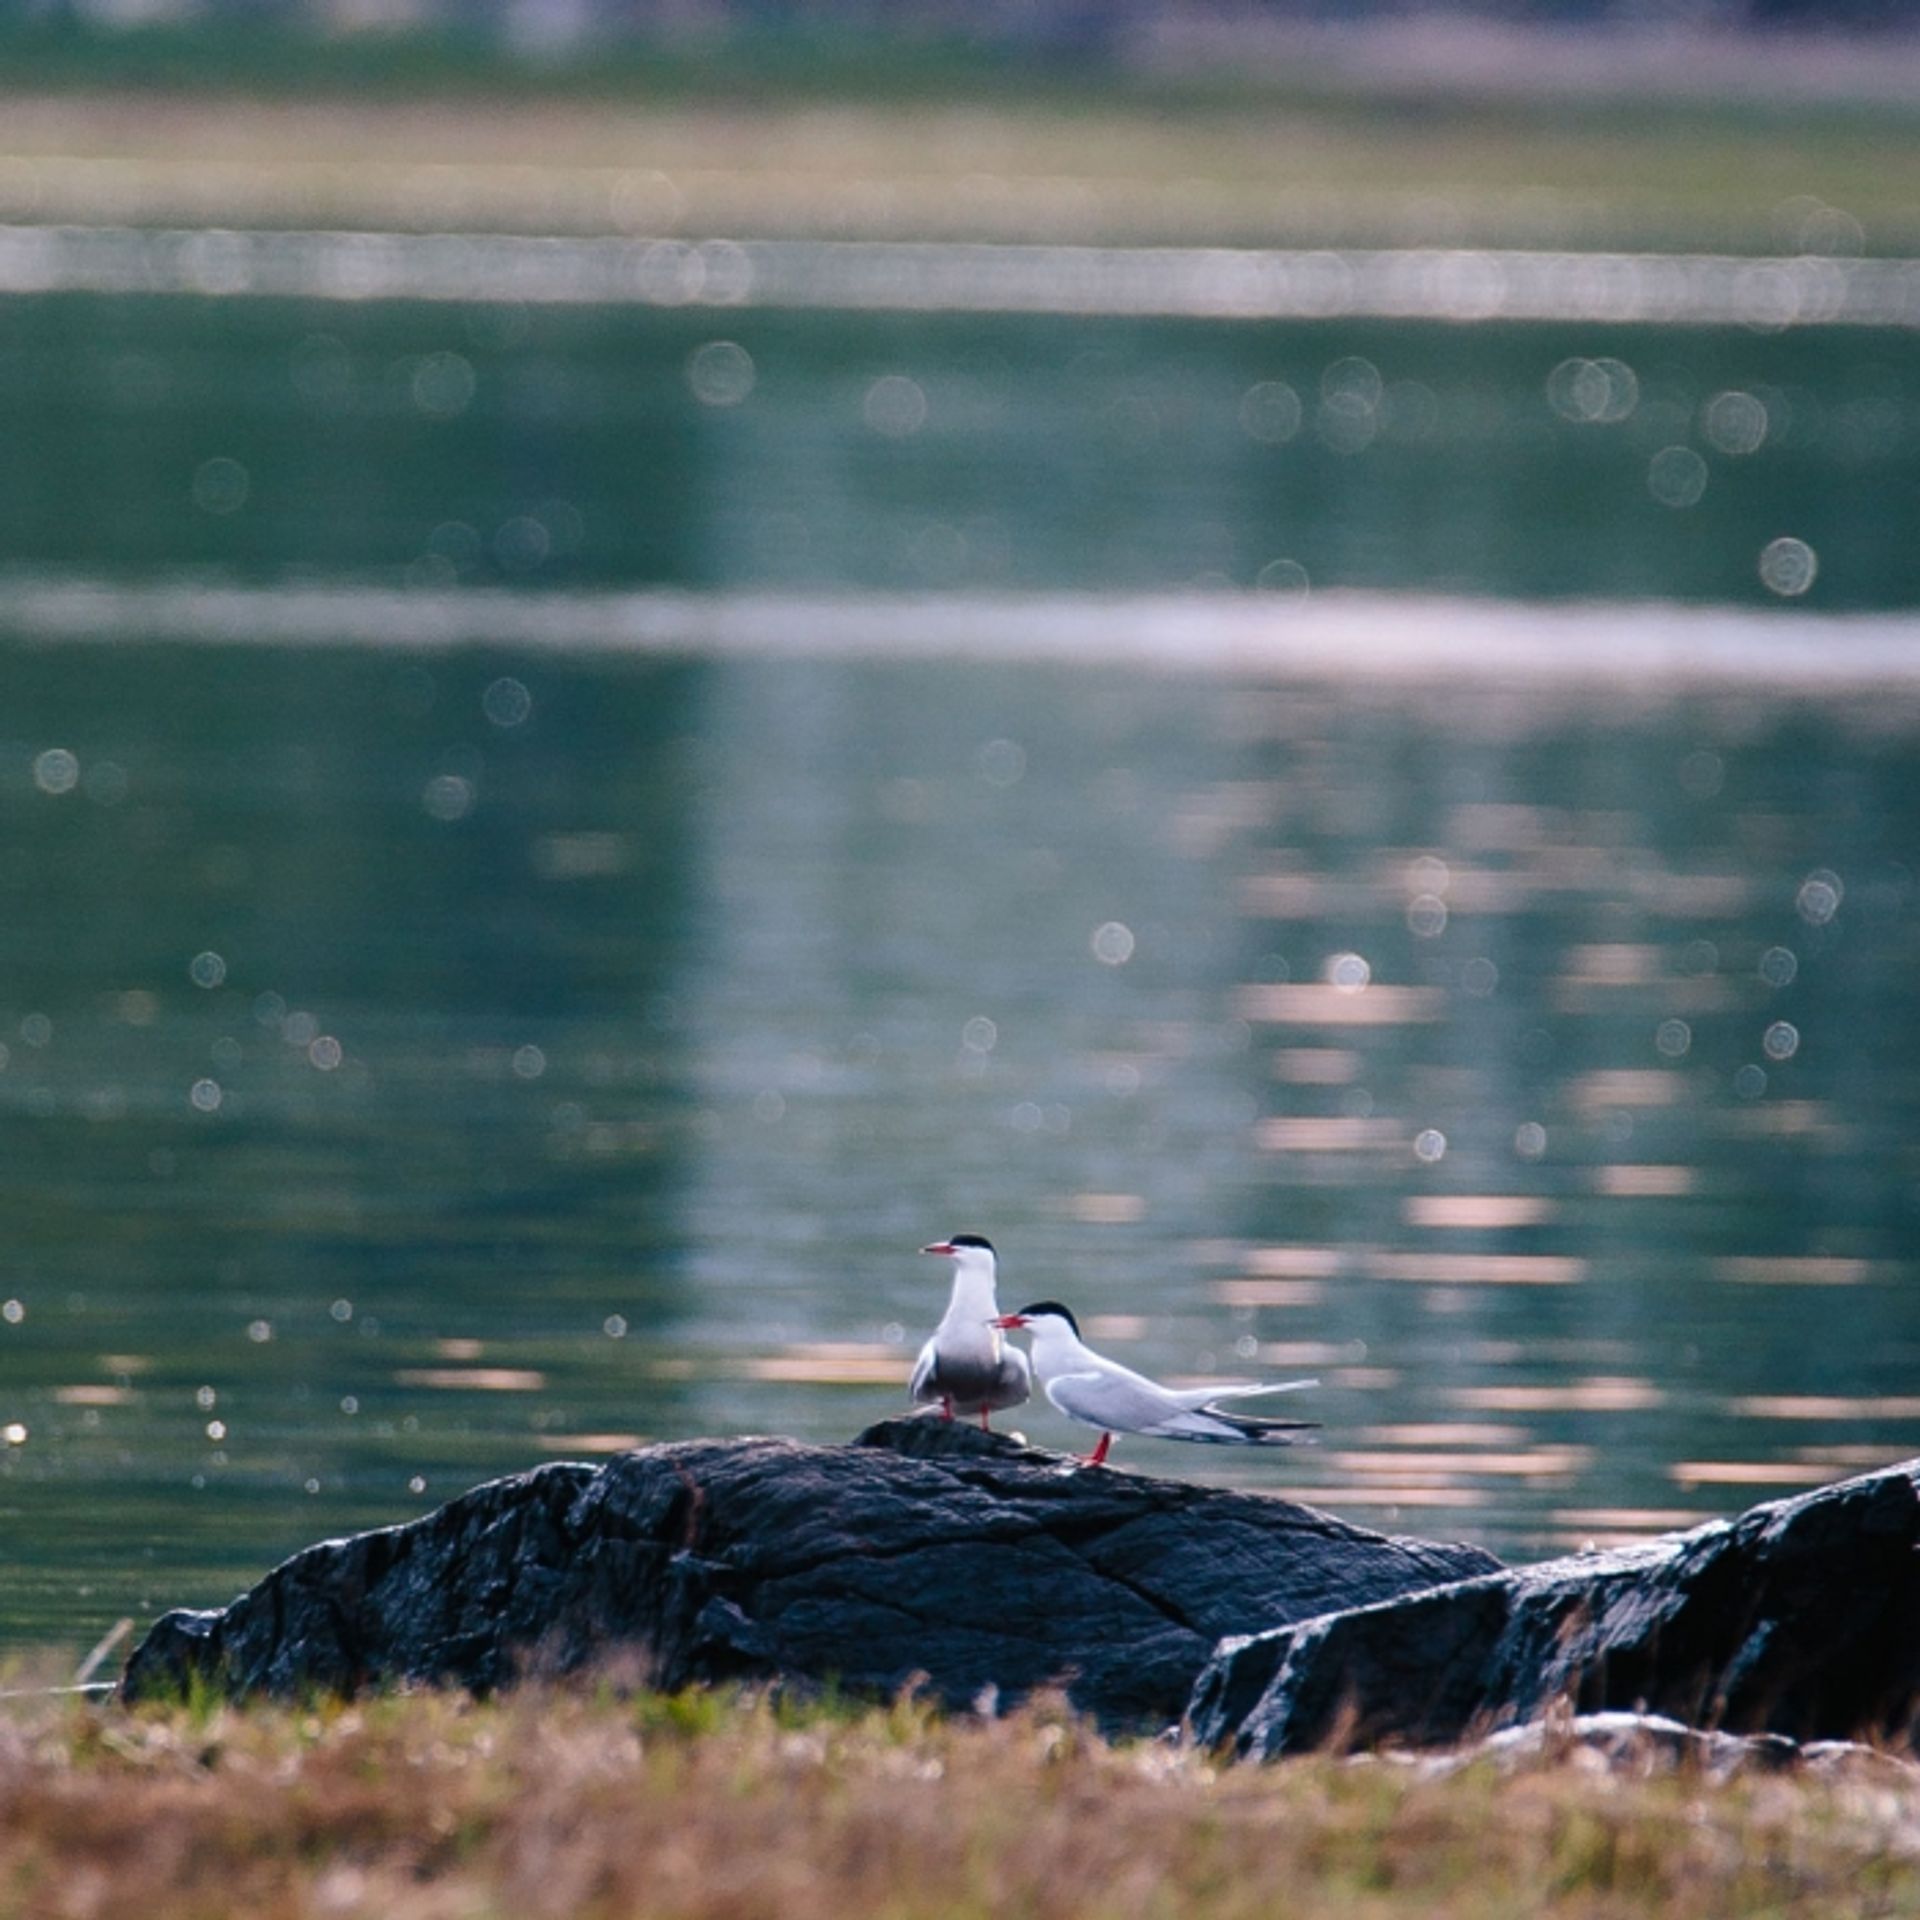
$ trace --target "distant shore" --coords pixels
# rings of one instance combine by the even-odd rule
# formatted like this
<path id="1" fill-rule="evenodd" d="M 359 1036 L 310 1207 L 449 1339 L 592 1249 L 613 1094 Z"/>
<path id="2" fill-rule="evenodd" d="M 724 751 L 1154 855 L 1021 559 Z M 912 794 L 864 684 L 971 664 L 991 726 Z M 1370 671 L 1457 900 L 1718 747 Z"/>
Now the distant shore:
<path id="1" fill-rule="evenodd" d="M 764 37 L 639 49 L 626 42 L 531 63 L 486 48 L 363 34 L 320 41 L 184 30 L 58 39 L 0 36 L 0 222 L 649 234 L 992 239 L 1195 244 L 1718 248 L 1742 252 L 1920 252 L 1920 40 L 1508 32 L 1444 27 L 1170 34 L 1102 62 L 1015 61 L 989 51 L 842 41 L 798 46 Z"/>

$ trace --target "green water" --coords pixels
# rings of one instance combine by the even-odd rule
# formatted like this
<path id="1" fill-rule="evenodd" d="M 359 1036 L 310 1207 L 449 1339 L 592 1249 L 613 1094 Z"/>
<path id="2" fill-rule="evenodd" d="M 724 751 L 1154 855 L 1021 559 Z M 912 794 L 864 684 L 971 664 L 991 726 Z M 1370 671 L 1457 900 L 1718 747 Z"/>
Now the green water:
<path id="1" fill-rule="evenodd" d="M 483 1476 L 642 1438 L 752 1430 L 833 1440 L 888 1412 L 944 1288 L 923 1240 L 970 1228 L 1001 1244 L 1008 1299 L 1064 1297 L 1115 1353 L 1159 1373 L 1318 1373 L 1319 1448 L 1262 1455 L 1133 1444 L 1123 1463 L 1302 1493 L 1363 1520 L 1531 1553 L 1663 1527 L 1916 1449 L 1915 861 L 1920 698 L 1903 686 L 1814 700 L 1749 680 L 1712 691 L 1348 681 L 1305 686 L 1117 670 L 932 661 L 904 614 L 895 662 L 367 648 L 0 647 L 0 1629 L 8 1646 L 83 1645 L 119 1616 L 221 1599 L 308 1539 L 421 1511 Z M 43 576 L 600 585 L 996 587 L 995 644 L 1016 655 L 1031 588 L 1243 584 L 1280 556 L 1321 584 L 1746 602 L 1755 649 L 1777 641 L 1755 556 L 1785 533 L 1820 555 L 1810 606 L 1902 608 L 1915 589 L 1911 374 L 1872 340 L 1775 336 L 842 321 L 738 317 L 751 392 L 709 405 L 688 374 L 713 318 L 42 300 L 0 305 L 0 560 Z M 1634 412 L 1614 424 L 1565 419 L 1547 394 L 1554 366 L 1602 352 L 1636 366 Z M 1701 406 L 1734 389 L 1761 397 L 1769 438 L 1739 455 L 1706 438 Z M 1706 493 L 1679 509 L 1648 492 L 1654 452 L 1705 447 Z M 1258 381 L 1286 381 L 1303 406 L 1292 440 L 1251 437 L 1241 412 Z M 1355 446 L 1356 354 L 1396 392 Z M 1038 1407 L 1022 1423 L 1050 1445 L 1081 1438 Z"/>
<path id="2" fill-rule="evenodd" d="M 1132 591 L 1253 584 L 1278 560 L 1287 581 L 1496 594 L 1767 602 L 1758 557 L 1782 535 L 1811 545 L 1820 565 L 1807 605 L 1904 608 L 1920 600 L 1920 545 L 1909 536 L 1920 483 L 1920 379 L 1905 331 L 1523 327 L 1341 322 L 1287 324 L 779 313 L 49 296 L 0 302 L 0 565 L 140 577 L 169 573 L 461 583 Z"/>
<path id="3" fill-rule="evenodd" d="M 1526 1550 L 1604 1528 L 1600 1510 L 1710 1511 L 1747 1493 L 1674 1480 L 1678 1463 L 1762 1462 L 1790 1481 L 1838 1445 L 1892 1453 L 1920 1438 L 1920 1409 L 1742 1410 L 1760 1396 L 1899 1397 L 1913 1377 L 1913 874 L 1919 705 L 1908 696 L 1809 710 L 1749 694 L 1658 703 L 1277 689 L 1035 669 L 406 658 L 15 650 L 5 658 L 10 740 L 0 765 L 7 1296 L 1 1417 L 29 1430 L 0 1456 L 9 1634 L 40 1640 L 226 1589 L 311 1536 L 421 1509 L 479 1477 L 620 1436 L 763 1430 L 834 1439 L 885 1413 L 943 1286 L 919 1242 L 967 1226 L 1001 1242 L 1011 1294 L 1068 1297 L 1128 1356 L 1160 1370 L 1321 1372 L 1319 1451 L 1257 1458 L 1139 1445 L 1135 1464 L 1308 1489 L 1359 1514 Z M 1448 1196 L 1532 1203 L 1515 1224 L 1448 1224 Z M 48 794 L 32 771 L 51 740 L 75 754 L 80 784 Z M 1365 956 L 1372 982 L 1350 998 L 1318 984 L 1342 952 Z M 482 702 L 503 677 L 526 689 L 528 717 L 497 727 Z M 1432 996 L 1355 1027 L 1353 1007 L 1407 988 Z M 1802 890 L 1820 868 L 1841 877 L 1838 910 Z M 1095 955 L 1108 925 L 1134 942 L 1123 965 Z M 1796 1029 L 1790 1059 L 1766 1052 L 1776 1021 Z"/>

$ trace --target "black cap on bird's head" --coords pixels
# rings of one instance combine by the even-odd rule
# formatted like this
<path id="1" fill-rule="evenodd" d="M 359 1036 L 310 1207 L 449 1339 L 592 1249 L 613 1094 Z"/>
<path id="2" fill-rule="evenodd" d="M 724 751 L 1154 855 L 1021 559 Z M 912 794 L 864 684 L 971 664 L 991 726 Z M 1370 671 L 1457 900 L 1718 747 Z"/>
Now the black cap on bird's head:
<path id="1" fill-rule="evenodd" d="M 1011 1314 L 1000 1317 L 994 1324 L 1008 1328 L 1023 1326 L 1037 1318 L 1050 1315 L 1065 1321 L 1077 1339 L 1081 1334 L 1073 1312 L 1059 1302 L 1047 1300 L 1028 1305 Z"/>
<path id="2" fill-rule="evenodd" d="M 991 1255 L 995 1251 L 990 1241 L 982 1235 L 965 1233 L 953 1235 L 950 1239 L 929 1244 L 920 1250 L 925 1254 L 952 1255 L 965 1250 L 983 1251 Z"/>

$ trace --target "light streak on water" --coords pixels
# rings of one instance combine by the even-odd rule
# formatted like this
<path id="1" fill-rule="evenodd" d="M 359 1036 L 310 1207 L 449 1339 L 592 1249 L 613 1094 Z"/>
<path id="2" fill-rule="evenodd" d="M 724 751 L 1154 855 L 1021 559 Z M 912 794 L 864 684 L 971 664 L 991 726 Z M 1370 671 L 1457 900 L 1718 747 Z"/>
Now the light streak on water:
<path id="1" fill-rule="evenodd" d="M 1440 249 L 1245 249 L 911 241 L 708 239 L 20 225 L 0 229 L 0 290 L 340 300 L 401 299 L 554 305 L 637 304 L 660 307 L 1029 314 L 1216 319 L 1360 319 L 1748 326 L 1920 326 L 1920 262 L 1915 259 Z"/>
<path id="2" fill-rule="evenodd" d="M 1740 1284 L 1799 1286 L 1853 1286 L 1877 1280 L 1892 1283 L 1905 1277 L 1896 1263 L 1826 1256 L 1728 1256 L 1711 1261 L 1710 1268 L 1720 1279 Z"/>
<path id="3" fill-rule="evenodd" d="M 498 1392 L 543 1392 L 548 1384 L 545 1373 L 533 1369 L 444 1367 L 397 1369 L 393 1375 L 396 1384 L 446 1390 Z"/>
<path id="4" fill-rule="evenodd" d="M 1742 1418 L 1768 1420 L 1829 1422 L 1845 1420 L 1920 1421 L 1920 1395 L 1860 1395 L 1797 1394 L 1744 1396 L 1731 1401 L 1727 1410 Z"/>
<path id="5" fill-rule="evenodd" d="M 1793 1487 L 1822 1485 L 1843 1476 L 1839 1470 L 1823 1464 L 1773 1461 L 1680 1461 L 1668 1470 L 1674 1483 L 1683 1489 L 1705 1486 L 1753 1487 Z"/>
<path id="6" fill-rule="evenodd" d="M 646 1437 L 636 1432 L 596 1432 L 548 1433 L 539 1437 L 536 1443 L 543 1451 L 568 1457 L 583 1455 L 610 1455 L 632 1450 L 646 1444 Z"/>
<path id="7" fill-rule="evenodd" d="M 1362 1257 L 1361 1266 L 1370 1278 L 1447 1286 L 1561 1286 L 1577 1284 L 1589 1277 L 1588 1261 L 1576 1256 L 1501 1253 L 1461 1254 L 1446 1252 L 1375 1252 Z"/>
<path id="8" fill-rule="evenodd" d="M 1536 1226 L 1548 1222 L 1557 1210 L 1550 1199 L 1532 1195 L 1409 1195 L 1401 1204 L 1402 1217 L 1410 1226 L 1462 1230 L 1496 1230 Z"/>
<path id="9" fill-rule="evenodd" d="M 1469 1410 L 1495 1412 L 1562 1412 L 1605 1413 L 1642 1412 L 1663 1406 L 1667 1396 L 1649 1381 L 1622 1377 L 1595 1377 L 1553 1386 L 1507 1385 L 1454 1389 L 1444 1396 L 1450 1404 Z"/>
<path id="10" fill-rule="evenodd" d="M 542 653 L 850 659 L 899 657 L 904 632 L 916 658 L 1069 664 L 1345 681 L 1360 673 L 1409 681 L 1733 685 L 1821 689 L 1920 684 L 1920 619 L 1904 614 L 1821 614 L 1773 609 L 1758 623 L 1751 611 L 1666 604 L 1535 604 L 1332 591 L 1304 603 L 1237 594 L 1095 595 L 931 595 L 387 588 L 349 585 L 246 586 L 206 582 L 141 582 L 20 574 L 0 581 L 0 634 L 71 644 L 165 642 L 249 648 L 335 646 L 424 651 L 503 645 Z M 1426 1016 L 1433 1005 L 1414 989 L 1376 987 L 1364 994 L 1316 983 L 1249 990 L 1250 1016 L 1365 1024 Z"/>

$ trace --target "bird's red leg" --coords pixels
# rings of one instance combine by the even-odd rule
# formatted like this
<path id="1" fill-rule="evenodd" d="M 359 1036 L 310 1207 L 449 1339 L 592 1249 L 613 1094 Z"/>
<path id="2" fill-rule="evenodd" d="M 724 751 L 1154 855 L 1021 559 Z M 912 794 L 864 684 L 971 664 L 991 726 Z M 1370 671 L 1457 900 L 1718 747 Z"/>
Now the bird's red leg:
<path id="1" fill-rule="evenodd" d="M 1100 1465 L 1105 1462 L 1113 1437 L 1112 1432 L 1103 1432 L 1099 1442 L 1093 1451 L 1081 1458 L 1081 1464 L 1090 1465 Z"/>
<path id="2" fill-rule="evenodd" d="M 941 1403 L 942 1407 L 943 1417 L 947 1422 L 952 1422 L 954 1418 L 954 1409 L 952 1400 L 950 1396 L 943 1396 Z"/>
<path id="3" fill-rule="evenodd" d="M 983 1431 L 991 1431 L 989 1412 L 983 1408 L 979 1414 L 980 1426 Z"/>

